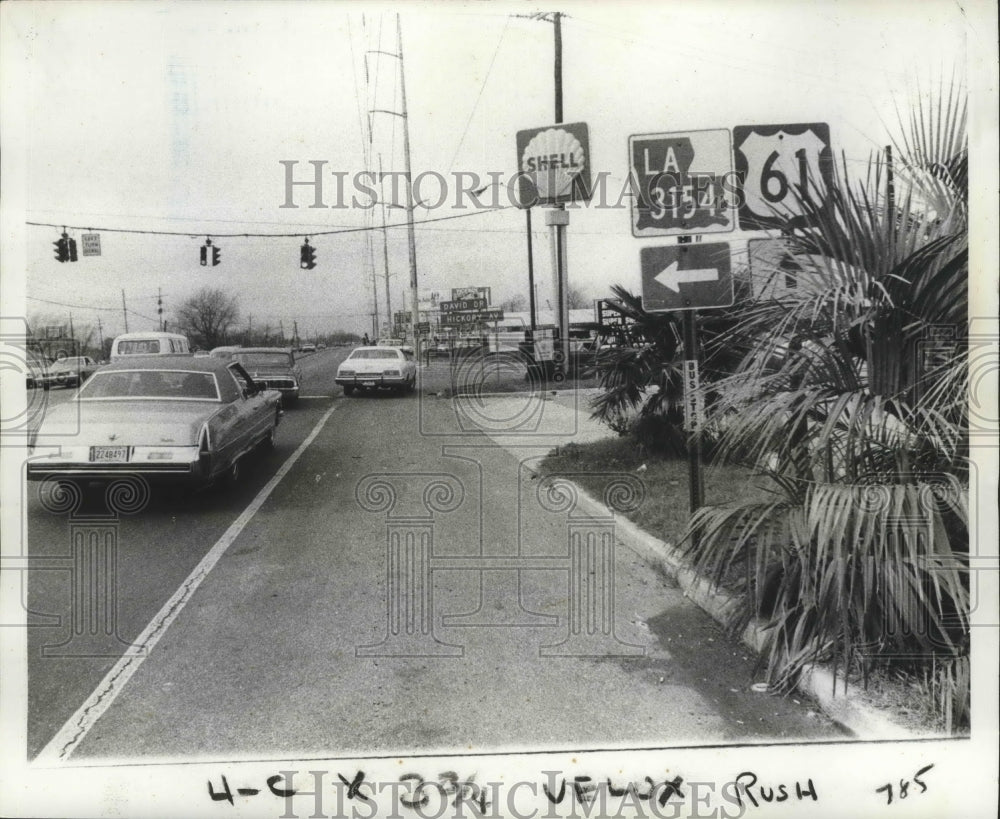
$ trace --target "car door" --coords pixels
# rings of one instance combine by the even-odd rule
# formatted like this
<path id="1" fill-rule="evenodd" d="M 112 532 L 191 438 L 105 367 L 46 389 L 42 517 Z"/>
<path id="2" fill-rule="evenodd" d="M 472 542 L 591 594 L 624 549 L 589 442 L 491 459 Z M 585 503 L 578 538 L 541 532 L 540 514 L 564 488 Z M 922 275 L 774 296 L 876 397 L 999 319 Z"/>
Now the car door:
<path id="1" fill-rule="evenodd" d="M 239 362 L 233 361 L 228 368 L 240 387 L 241 398 L 236 400 L 237 410 L 237 425 L 242 438 L 241 444 L 246 450 L 263 437 L 272 422 L 269 404 L 264 390 L 257 385 Z"/>

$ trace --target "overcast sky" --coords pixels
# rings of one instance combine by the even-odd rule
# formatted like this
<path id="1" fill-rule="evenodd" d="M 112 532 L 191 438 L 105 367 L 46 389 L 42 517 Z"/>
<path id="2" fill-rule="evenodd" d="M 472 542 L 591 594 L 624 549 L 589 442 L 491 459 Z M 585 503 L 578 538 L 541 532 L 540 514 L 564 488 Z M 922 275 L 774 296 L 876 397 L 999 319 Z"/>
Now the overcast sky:
<path id="1" fill-rule="evenodd" d="M 28 227 L 24 234 L 27 310 L 87 323 L 100 315 L 107 336 L 122 329 L 121 290 L 126 292 L 132 330 L 153 326 L 159 287 L 167 310 L 206 283 L 238 293 L 244 322 L 252 315 L 254 327 L 299 321 L 299 332 L 370 329 L 373 260 L 384 311 L 381 232 L 314 236 L 318 265 L 312 272 L 298 269 L 300 238 L 223 237 L 219 234 L 304 233 L 379 225 L 379 210 L 312 208 L 312 192 L 296 188 L 297 209 L 285 208 L 285 161 L 297 161 L 296 178 L 311 177 L 310 161 L 325 161 L 325 205 L 337 202 L 333 170 L 353 175 L 370 167 L 403 171 L 402 118 L 368 109 L 400 110 L 398 60 L 370 51 L 396 52 L 395 16 L 387 6 L 365 3 L 78 3 L 17 3 L 5 9 L 5 67 L 23 80 L 15 118 L 24 130 L 5 129 L 5 149 L 23 147 L 23 220 L 101 229 L 102 255 L 62 265 L 52 258 L 56 227 Z M 620 185 L 626 177 L 628 135 L 726 128 L 748 124 L 829 122 L 834 149 L 860 170 L 896 127 L 895 107 L 909 108 L 943 78 L 965 82 L 968 19 L 958 2 L 918 2 L 726 2 L 674 0 L 668 3 L 564 3 L 564 121 L 589 124 L 592 166 Z M 400 4 L 413 173 L 514 173 L 516 131 L 553 123 L 553 25 L 524 17 L 534 6 L 458 3 Z M 416 254 L 421 291 L 490 285 L 496 301 L 527 289 L 525 216 L 515 208 L 458 211 L 444 205 L 415 211 L 418 221 L 465 214 L 464 218 L 418 225 Z M 604 296 L 613 283 L 639 288 L 639 248 L 654 242 L 632 238 L 628 207 L 573 212 L 569 233 L 569 277 L 587 296 Z M 405 228 L 388 230 L 392 309 L 398 310 L 409 279 Z M 543 303 L 549 278 L 549 244 L 541 212 L 535 218 L 535 263 Z M 200 267 L 198 249 L 209 234 L 223 250 L 220 267 Z M 179 232 L 178 236 L 111 233 L 110 228 Z M 995 25 L 971 34 L 995 40 Z M 389 220 L 401 225 L 405 212 L 391 208 Z"/>

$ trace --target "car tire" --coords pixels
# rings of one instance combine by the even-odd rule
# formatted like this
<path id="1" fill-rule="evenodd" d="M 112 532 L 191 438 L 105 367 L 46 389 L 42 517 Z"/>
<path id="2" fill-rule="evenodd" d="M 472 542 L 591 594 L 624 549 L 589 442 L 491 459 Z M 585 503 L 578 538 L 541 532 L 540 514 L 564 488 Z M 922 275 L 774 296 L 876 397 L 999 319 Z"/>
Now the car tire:
<path id="1" fill-rule="evenodd" d="M 355 391 L 355 387 L 351 385 L 343 385 L 343 391 L 345 396 L 352 396 Z"/>

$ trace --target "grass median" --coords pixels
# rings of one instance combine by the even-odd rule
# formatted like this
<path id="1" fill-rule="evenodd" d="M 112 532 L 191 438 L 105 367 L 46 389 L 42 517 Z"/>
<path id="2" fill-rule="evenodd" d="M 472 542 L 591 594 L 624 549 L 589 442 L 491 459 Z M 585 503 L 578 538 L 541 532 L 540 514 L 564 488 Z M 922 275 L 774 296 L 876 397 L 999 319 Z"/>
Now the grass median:
<path id="1" fill-rule="evenodd" d="M 543 474 L 574 474 L 573 479 L 598 498 L 602 497 L 609 474 L 630 473 L 639 478 L 644 486 L 644 499 L 627 516 L 641 528 L 668 542 L 678 543 L 689 519 L 689 462 L 683 457 L 668 458 L 650 453 L 633 439 L 622 436 L 579 445 L 569 444 L 553 451 L 542 461 L 540 468 Z M 757 499 L 764 501 L 772 497 L 766 486 L 767 479 L 744 467 L 719 465 L 704 467 L 705 503 L 713 506 L 737 499 Z"/>

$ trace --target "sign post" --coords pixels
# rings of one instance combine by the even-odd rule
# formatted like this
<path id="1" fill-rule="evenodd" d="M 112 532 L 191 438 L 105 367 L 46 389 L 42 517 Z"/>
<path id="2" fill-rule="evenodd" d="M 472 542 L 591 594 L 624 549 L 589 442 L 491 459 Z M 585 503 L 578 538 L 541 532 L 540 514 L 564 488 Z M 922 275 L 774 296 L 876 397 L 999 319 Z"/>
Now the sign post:
<path id="1" fill-rule="evenodd" d="M 566 228 L 569 223 L 569 215 L 564 209 L 564 203 L 590 199 L 591 185 L 588 127 L 586 123 L 562 123 L 561 103 L 557 99 L 556 124 L 517 132 L 518 184 L 520 206 L 529 208 L 536 204 L 555 205 L 554 209 L 546 212 L 546 224 L 551 228 L 553 288 L 557 325 L 559 329 L 562 372 L 568 367 L 569 343 L 568 277 L 566 267 L 567 252 Z"/>
<path id="2" fill-rule="evenodd" d="M 734 299 L 733 282 L 731 272 L 730 249 L 728 243 L 684 244 L 643 248 L 640 252 L 644 308 L 649 312 L 683 311 L 683 322 L 685 429 L 689 434 L 689 500 L 692 513 L 704 504 L 704 490 L 701 459 L 701 430 L 703 423 L 703 401 L 699 390 L 700 360 L 696 321 L 698 309 L 730 306 Z"/>

